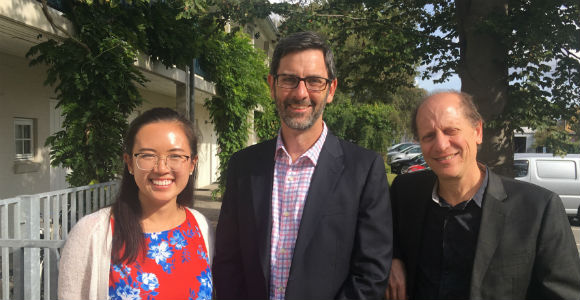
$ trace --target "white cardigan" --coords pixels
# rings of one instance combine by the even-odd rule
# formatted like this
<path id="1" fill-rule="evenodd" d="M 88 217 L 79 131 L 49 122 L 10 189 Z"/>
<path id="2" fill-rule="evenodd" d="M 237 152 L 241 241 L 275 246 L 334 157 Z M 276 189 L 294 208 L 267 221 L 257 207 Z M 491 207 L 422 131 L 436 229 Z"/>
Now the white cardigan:
<path id="1" fill-rule="evenodd" d="M 71 230 L 61 254 L 59 265 L 58 288 L 58 298 L 75 300 L 84 299 L 108 299 L 108 290 L 112 242 L 112 235 L 110 223 L 110 208 L 106 207 L 82 218 Z M 213 232 L 206 219 L 203 215 L 194 209 L 190 209 L 198 224 L 203 236 L 211 263 L 213 252 Z"/>

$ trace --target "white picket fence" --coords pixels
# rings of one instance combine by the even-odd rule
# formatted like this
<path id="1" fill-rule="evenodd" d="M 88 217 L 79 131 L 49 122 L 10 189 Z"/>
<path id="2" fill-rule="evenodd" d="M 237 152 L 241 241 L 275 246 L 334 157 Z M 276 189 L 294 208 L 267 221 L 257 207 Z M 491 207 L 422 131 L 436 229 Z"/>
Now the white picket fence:
<path id="1" fill-rule="evenodd" d="M 43 300 L 56 299 L 57 287 L 59 251 L 63 246 L 68 233 L 74 224 L 83 216 L 111 204 L 115 197 L 119 183 L 115 181 L 105 183 L 67 189 L 0 200 L 0 299 L 4 300 L 11 299 Z"/>

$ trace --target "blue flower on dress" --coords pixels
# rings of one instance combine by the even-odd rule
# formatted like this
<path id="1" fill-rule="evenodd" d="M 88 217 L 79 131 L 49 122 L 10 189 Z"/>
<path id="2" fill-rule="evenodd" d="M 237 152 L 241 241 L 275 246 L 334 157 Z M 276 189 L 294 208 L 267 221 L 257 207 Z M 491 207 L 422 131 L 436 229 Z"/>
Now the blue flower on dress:
<path id="1" fill-rule="evenodd" d="M 200 288 L 198 293 L 197 294 L 197 299 L 211 299 L 212 295 L 212 290 L 213 286 L 212 282 L 211 271 L 209 267 L 204 271 L 200 274 L 201 275 L 196 277 L 200 283 Z"/>
<path id="2" fill-rule="evenodd" d="M 171 250 L 171 248 L 169 245 L 166 241 L 162 241 L 160 244 L 156 245 L 152 245 L 148 251 L 147 256 L 148 257 L 155 260 L 157 264 L 163 263 L 174 254 Z"/>
<path id="3" fill-rule="evenodd" d="M 120 266 L 116 264 L 112 265 L 113 270 L 118 273 L 122 274 L 122 270 Z M 122 277 L 124 276 L 122 275 L 121 275 Z"/>
<path id="4" fill-rule="evenodd" d="M 151 273 L 142 273 L 137 277 L 137 281 L 141 282 L 141 288 L 145 290 L 146 291 L 152 291 L 159 287 L 159 282 L 155 274 Z"/>
<path id="5" fill-rule="evenodd" d="M 113 271 L 119 273 L 120 277 L 123 278 L 124 278 L 130 274 L 131 270 L 131 268 L 125 265 L 112 265 Z"/>
<path id="6" fill-rule="evenodd" d="M 187 242 L 184 237 L 178 230 L 174 231 L 173 236 L 170 240 L 171 245 L 173 245 L 176 249 L 180 250 L 186 246 L 187 246 Z"/>
<path id="7" fill-rule="evenodd" d="M 110 288 L 109 296 L 110 296 L 112 300 L 139 300 L 141 299 L 140 295 L 140 291 L 139 288 L 135 288 L 130 285 L 126 284 L 125 280 L 121 280 L 118 284 Z M 111 288 L 114 292 L 115 293 L 111 293 Z"/>
<path id="8" fill-rule="evenodd" d="M 198 226 L 195 226 L 194 229 L 187 229 L 185 232 L 185 236 L 190 237 L 196 237 L 194 236 L 202 237 L 201 232 Z"/>
<path id="9" fill-rule="evenodd" d="M 151 242 L 162 240 L 167 240 L 167 237 L 168 231 L 164 231 L 160 232 L 146 233 L 148 234 L 151 240 Z"/>
<path id="10" fill-rule="evenodd" d="M 199 249 L 197 251 L 198 256 L 203 259 L 209 264 L 209 258 L 207 254 L 203 249 L 201 245 L 198 246 Z"/>

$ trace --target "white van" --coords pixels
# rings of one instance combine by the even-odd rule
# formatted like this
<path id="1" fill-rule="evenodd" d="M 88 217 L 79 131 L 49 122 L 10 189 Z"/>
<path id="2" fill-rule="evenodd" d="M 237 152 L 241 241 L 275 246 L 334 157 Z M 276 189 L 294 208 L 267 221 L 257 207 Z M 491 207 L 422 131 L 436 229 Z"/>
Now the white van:
<path id="1" fill-rule="evenodd" d="M 514 156 L 514 167 L 515 179 L 530 182 L 543 187 L 552 191 L 559 195 L 563 202 L 567 215 L 572 216 L 576 216 L 580 205 L 580 154 L 570 154 L 563 157 L 550 154 L 522 153 L 516 153 Z"/>

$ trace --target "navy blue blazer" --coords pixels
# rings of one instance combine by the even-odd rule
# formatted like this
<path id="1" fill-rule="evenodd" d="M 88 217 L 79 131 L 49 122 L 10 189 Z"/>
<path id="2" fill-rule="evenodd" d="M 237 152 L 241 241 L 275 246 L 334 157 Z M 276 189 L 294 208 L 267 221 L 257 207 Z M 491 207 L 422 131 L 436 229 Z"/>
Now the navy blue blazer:
<path id="1" fill-rule="evenodd" d="M 392 256 L 392 215 L 383 158 L 374 152 L 341 140 L 329 132 L 320 154 L 310 185 L 296 242 L 285 295 L 287 299 L 332 299 L 339 298 L 362 299 L 384 297 Z M 224 194 L 216 235 L 215 253 L 212 269 L 216 299 L 269 299 L 271 214 L 271 202 L 274 169 L 275 139 L 247 148 L 233 155 L 229 163 L 226 190 Z"/>

